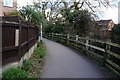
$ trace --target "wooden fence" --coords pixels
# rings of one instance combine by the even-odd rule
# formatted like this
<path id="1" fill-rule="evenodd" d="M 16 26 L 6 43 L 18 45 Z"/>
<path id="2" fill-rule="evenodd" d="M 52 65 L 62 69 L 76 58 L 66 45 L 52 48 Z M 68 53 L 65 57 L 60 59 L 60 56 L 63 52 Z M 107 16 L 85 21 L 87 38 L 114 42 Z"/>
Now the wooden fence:
<path id="1" fill-rule="evenodd" d="M 79 37 L 78 35 L 74 36 L 72 36 L 68 34 L 67 35 L 61 34 L 52 33 L 44 35 L 46 38 L 54 40 L 62 43 L 66 45 L 67 45 L 77 48 L 77 49 L 85 51 L 85 55 L 86 54 L 93 57 L 101 62 L 102 65 L 104 65 L 114 72 L 118 75 L 120 76 L 120 46 L 119 44 L 111 43 L 111 41 L 110 40 L 106 41 L 102 41 L 94 39 L 91 39 L 87 37 Z"/>
<path id="2" fill-rule="evenodd" d="M 17 16 L 4 16 L 3 18 L 2 16 L 2 21 L 0 22 L 2 25 L 2 64 L 5 65 L 11 62 L 17 61 L 20 60 L 20 59 L 25 53 L 26 52 L 37 42 L 38 38 L 38 31 L 37 26 L 34 25 L 28 22 L 23 21 Z"/>

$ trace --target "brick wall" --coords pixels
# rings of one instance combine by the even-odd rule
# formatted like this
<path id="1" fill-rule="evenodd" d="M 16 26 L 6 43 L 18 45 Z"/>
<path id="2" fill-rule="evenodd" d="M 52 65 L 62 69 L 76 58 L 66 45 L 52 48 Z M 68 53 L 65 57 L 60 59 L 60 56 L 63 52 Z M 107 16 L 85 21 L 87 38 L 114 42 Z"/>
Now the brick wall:
<path id="1" fill-rule="evenodd" d="M 3 16 L 7 14 L 12 11 L 17 10 L 17 0 L 13 0 L 13 7 L 4 6 L 3 3 L 4 0 L 1 0 L 0 3 L 1 6 L 0 7 L 2 11 L 1 10 L 0 16 Z"/>

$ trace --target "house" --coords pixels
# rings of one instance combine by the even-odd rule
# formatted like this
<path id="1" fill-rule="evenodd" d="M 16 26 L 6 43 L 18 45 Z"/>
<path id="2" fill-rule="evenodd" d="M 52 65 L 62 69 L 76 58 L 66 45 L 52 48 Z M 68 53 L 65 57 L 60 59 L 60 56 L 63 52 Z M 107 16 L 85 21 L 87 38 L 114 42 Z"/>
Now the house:
<path id="1" fill-rule="evenodd" d="M 0 7 L 2 11 L 0 11 L 0 16 L 4 16 L 8 14 L 8 13 L 12 11 L 17 10 L 17 0 L 0 0 Z"/>
<path id="2" fill-rule="evenodd" d="M 95 36 L 96 34 L 99 38 L 103 39 L 107 39 L 110 38 L 112 29 L 114 26 L 115 25 L 112 19 L 108 20 L 100 20 L 95 22 L 96 25 L 95 26 L 99 29 L 95 32 Z"/>
<path id="3" fill-rule="evenodd" d="M 112 19 L 108 20 L 102 20 L 98 21 L 98 26 L 99 26 L 101 31 L 107 31 L 105 30 L 111 31 L 114 25 L 114 21 L 113 23 Z"/>

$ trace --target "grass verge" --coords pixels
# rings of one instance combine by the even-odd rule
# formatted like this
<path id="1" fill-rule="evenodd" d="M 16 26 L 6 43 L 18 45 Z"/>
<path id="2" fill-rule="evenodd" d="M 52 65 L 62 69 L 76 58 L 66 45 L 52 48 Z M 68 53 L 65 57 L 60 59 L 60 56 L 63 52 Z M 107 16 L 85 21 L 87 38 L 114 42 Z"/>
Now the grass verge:
<path id="1" fill-rule="evenodd" d="M 41 71 L 42 73 L 42 68 L 44 63 L 45 49 L 44 43 L 42 43 L 38 42 L 37 48 L 35 48 L 34 52 L 31 57 L 30 59 L 26 60 L 23 61 L 23 65 L 20 69 L 19 67 L 17 68 L 13 68 L 9 69 L 2 73 L 3 77 L 2 80 L 25 80 L 30 79 L 31 80 L 32 79 L 33 80 L 37 78 L 39 78 Z"/>
<path id="2" fill-rule="evenodd" d="M 35 49 L 33 54 L 29 60 L 33 63 L 32 64 L 31 63 L 32 67 L 29 71 L 29 76 L 33 76 L 40 77 L 40 73 L 42 72 L 42 68 L 44 63 L 45 49 L 44 43 L 42 43 L 38 42 L 38 47 L 36 48 Z"/>

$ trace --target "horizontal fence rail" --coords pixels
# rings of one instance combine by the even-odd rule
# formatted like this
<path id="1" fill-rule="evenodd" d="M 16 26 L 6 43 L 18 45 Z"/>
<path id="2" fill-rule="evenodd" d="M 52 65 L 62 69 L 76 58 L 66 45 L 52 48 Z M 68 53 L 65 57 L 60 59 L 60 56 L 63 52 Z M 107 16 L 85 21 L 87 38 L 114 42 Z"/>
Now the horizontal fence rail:
<path id="1" fill-rule="evenodd" d="M 71 46 L 80 50 L 84 50 L 87 55 L 91 56 L 100 61 L 102 65 L 104 65 L 114 72 L 118 75 L 120 76 L 120 45 L 115 43 L 112 43 L 109 39 L 108 41 L 104 41 L 93 39 L 91 39 L 87 37 L 79 37 L 78 35 L 72 36 L 68 34 L 67 35 L 63 34 L 51 33 L 47 34 L 45 34 L 44 37 L 49 39 L 57 41 L 66 45 L 67 45 Z"/>
<path id="2" fill-rule="evenodd" d="M 1 28 L 2 26 L 2 62 L 3 66 L 9 63 L 14 62 L 20 60 L 23 55 L 37 42 L 38 38 L 38 30 L 37 26 L 34 25 L 29 22 L 24 21 L 19 18 L 21 17 L 15 16 L 3 16 L 2 19 L 2 21 L 0 21 L 1 25 L 2 24 Z"/>

